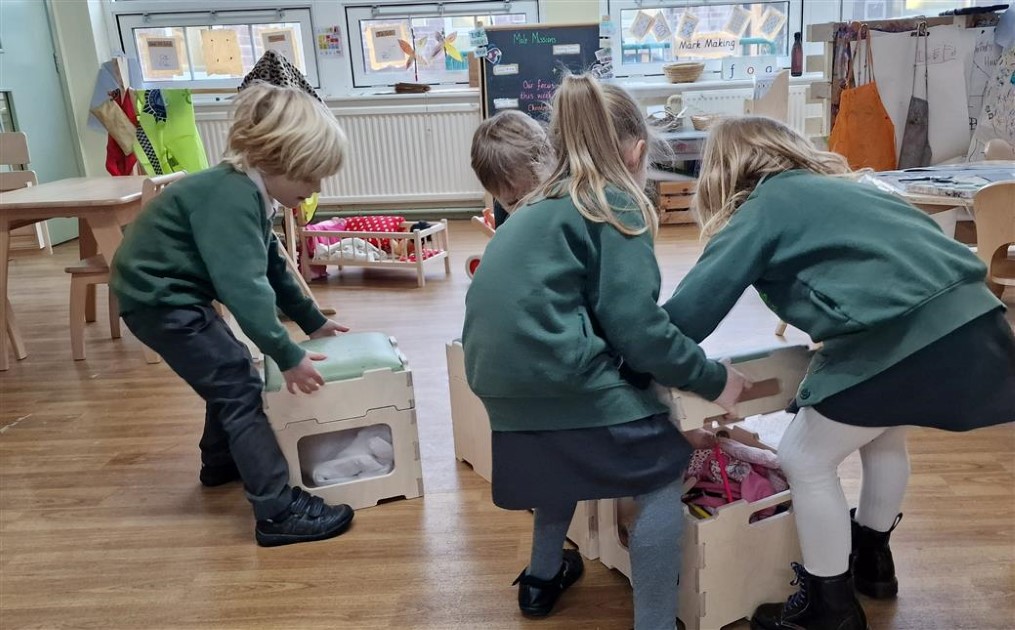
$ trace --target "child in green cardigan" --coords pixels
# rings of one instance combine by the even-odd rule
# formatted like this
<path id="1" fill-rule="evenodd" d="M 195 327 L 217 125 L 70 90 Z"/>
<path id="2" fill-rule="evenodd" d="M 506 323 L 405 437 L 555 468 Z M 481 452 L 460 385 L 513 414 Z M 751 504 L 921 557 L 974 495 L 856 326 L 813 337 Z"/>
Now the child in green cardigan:
<path id="1" fill-rule="evenodd" d="M 471 165 L 483 188 L 494 197 L 495 228 L 503 224 L 521 200 L 534 190 L 546 176 L 555 159 L 552 147 L 543 126 L 528 116 L 516 110 L 506 110 L 481 122 L 474 135 L 471 147 Z"/>
<path id="2" fill-rule="evenodd" d="M 639 107 L 627 93 L 616 87 L 605 89 L 589 76 L 568 76 L 555 94 L 550 129 L 557 157 L 551 173 L 499 229 L 488 245 L 467 295 L 463 345 L 468 383 L 484 404 L 492 425 L 493 499 L 500 508 L 536 510 L 530 565 L 517 577 L 519 607 L 526 616 L 549 615 L 562 592 L 579 578 L 584 568 L 578 553 L 561 549 L 578 500 L 634 496 L 641 510 L 630 537 L 636 630 L 675 628 L 680 548 L 682 477 L 692 450 L 651 388 L 630 383 L 624 369 L 647 373 L 661 384 L 692 390 L 730 409 L 746 385 L 742 375 L 710 359 L 672 324 L 658 302 L 660 276 L 653 245 L 657 224 L 655 211 L 645 194 L 649 132 Z"/>
<path id="3" fill-rule="evenodd" d="M 263 84 L 244 90 L 236 99 L 234 122 L 228 134 L 228 153 L 223 163 L 175 182 L 149 204 L 129 229 L 112 262 L 111 290 L 117 294 L 123 319 L 135 336 L 159 354 L 206 402 L 205 428 L 200 443 L 202 462 L 200 481 L 210 487 L 242 479 L 256 519 L 255 538 L 262 547 L 325 539 L 342 533 L 350 524 L 354 512 L 346 505 L 326 506 L 321 499 L 288 484 L 289 470 L 262 406 L 262 381 L 245 346 L 238 341 L 211 305 L 214 299 L 227 306 L 246 335 L 281 367 L 289 392 L 311 393 L 325 383 L 312 363 L 325 357 L 307 353 L 290 339 L 275 312 L 279 308 L 314 339 L 345 332 L 346 328 L 324 317 L 290 276 L 272 229 L 274 201 L 291 208 L 321 189 L 321 180 L 338 171 L 348 147 L 345 135 L 328 109 L 303 92 Z"/>
<path id="4" fill-rule="evenodd" d="M 749 285 L 755 287 L 769 307 L 784 320 L 823 344 L 796 396 L 800 410 L 780 443 L 779 458 L 793 490 L 793 506 L 805 564 L 795 567 L 802 589 L 785 603 L 762 605 L 755 613 L 751 627 L 760 630 L 866 630 L 867 621 L 853 590 L 878 598 L 895 596 L 898 587 L 888 540 L 899 519 L 909 471 L 904 427 L 912 425 L 962 431 L 1015 421 L 1015 342 L 1001 302 L 986 288 L 984 265 L 963 245 L 945 236 L 930 218 L 901 199 L 856 180 L 843 157 L 819 150 L 784 124 L 765 118 L 726 119 L 711 128 L 703 157 L 696 204 L 704 235 L 712 237 L 701 257 L 665 306 L 673 322 L 692 339 L 700 342 L 714 330 Z M 836 471 L 840 462 L 859 449 L 863 466 L 863 483 L 858 508 L 852 518 Z"/>

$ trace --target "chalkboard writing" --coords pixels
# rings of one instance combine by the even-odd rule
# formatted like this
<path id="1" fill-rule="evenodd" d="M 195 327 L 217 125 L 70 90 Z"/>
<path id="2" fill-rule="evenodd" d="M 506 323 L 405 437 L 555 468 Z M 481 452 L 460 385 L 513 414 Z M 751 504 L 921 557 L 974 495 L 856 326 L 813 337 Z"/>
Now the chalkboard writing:
<path id="1" fill-rule="evenodd" d="M 599 48 L 599 24 L 553 26 L 537 25 L 487 28 L 488 51 L 499 50 L 500 55 L 492 54 L 481 60 L 483 67 L 483 97 L 484 115 L 488 117 L 506 109 L 517 109 L 538 120 L 545 121 L 548 117 L 553 93 L 567 72 L 580 73 L 588 71 L 601 64 L 597 59 L 596 52 Z M 497 59 L 497 64 L 491 63 L 490 59 Z"/>

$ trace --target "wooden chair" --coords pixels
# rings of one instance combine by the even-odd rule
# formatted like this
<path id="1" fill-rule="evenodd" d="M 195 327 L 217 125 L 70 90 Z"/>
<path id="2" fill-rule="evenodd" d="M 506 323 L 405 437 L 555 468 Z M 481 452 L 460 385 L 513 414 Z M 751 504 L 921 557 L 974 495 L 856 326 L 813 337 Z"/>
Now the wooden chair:
<path id="1" fill-rule="evenodd" d="M 0 193 L 36 185 L 38 181 L 35 171 L 25 170 L 30 161 L 26 134 L 18 132 L 2 132 L 0 136 L 0 165 L 19 169 L 0 171 Z M 17 359 L 21 360 L 27 357 L 27 351 L 16 320 L 11 302 L 7 296 L 0 296 L 7 301 L 7 322 L 0 322 L 0 333 L 8 336 Z M 11 226 L 15 229 L 34 225 L 37 231 L 37 235 L 51 253 L 48 230 L 43 222 L 30 222 Z M 11 246 L 11 232 L 6 232 L 3 237 L 4 241 L 0 246 L 4 258 L 15 256 L 15 250 Z"/>
<path id="2" fill-rule="evenodd" d="M 1005 140 L 999 138 L 995 138 L 987 142 L 984 151 L 984 159 L 989 161 L 992 160 L 1015 160 L 1015 148 Z"/>
<path id="3" fill-rule="evenodd" d="M 65 272 L 71 274 L 70 313 L 71 345 L 74 360 L 85 360 L 84 332 L 86 319 L 86 309 L 88 290 L 90 286 L 109 283 L 110 273 L 108 262 L 100 254 L 65 268 Z M 178 172 L 146 179 L 142 189 L 142 206 L 146 205 L 171 183 L 184 177 L 186 172 Z M 110 288 L 108 295 L 108 314 L 111 338 L 116 339 L 121 338 L 119 310 L 115 295 Z M 143 346 L 143 352 L 146 362 L 150 364 L 159 363 L 161 358 L 147 346 Z"/>
<path id="4" fill-rule="evenodd" d="M 28 168 L 31 161 L 26 134 L 19 132 L 0 132 L 0 167 L 7 167 L 6 171 L 0 168 L 0 192 L 5 192 L 39 184 L 36 173 Z M 9 250 L 10 255 L 37 254 L 40 250 L 52 255 L 52 246 L 47 224 L 43 221 L 32 221 L 12 226 L 12 230 L 26 231 L 31 229 L 35 234 L 26 233 L 22 235 L 14 233 L 11 237 L 18 237 L 26 241 L 34 241 L 31 245 L 14 247 Z"/>
<path id="5" fill-rule="evenodd" d="M 988 266 L 987 282 L 996 295 L 1000 296 L 1006 286 L 1015 286 L 1015 256 L 1011 253 L 1010 246 L 1015 243 L 1015 181 L 1006 181 L 991 184 L 978 191 L 974 198 L 973 212 L 977 236 L 977 256 Z"/>

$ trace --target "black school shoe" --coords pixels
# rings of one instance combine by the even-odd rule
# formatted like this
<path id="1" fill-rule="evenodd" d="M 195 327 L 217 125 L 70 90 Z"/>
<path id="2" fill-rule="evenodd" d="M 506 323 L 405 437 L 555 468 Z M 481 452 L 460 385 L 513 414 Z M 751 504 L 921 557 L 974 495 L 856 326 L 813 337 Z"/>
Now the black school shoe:
<path id="1" fill-rule="evenodd" d="M 241 480 L 240 474 L 235 462 L 230 461 L 224 464 L 215 465 L 211 466 L 207 465 L 202 465 L 199 475 L 200 483 L 206 487 L 215 487 Z"/>
<path id="2" fill-rule="evenodd" d="M 511 585 L 519 585 L 518 601 L 520 609 L 525 616 L 538 618 L 549 615 L 561 594 L 578 580 L 584 572 L 583 559 L 577 551 L 568 549 L 563 551 L 563 560 L 562 565 L 556 576 L 548 580 L 543 580 L 527 575 L 527 567 Z"/>
<path id="3" fill-rule="evenodd" d="M 854 593 L 851 575 L 849 571 L 837 576 L 821 577 L 811 575 L 799 563 L 791 563 L 796 575 L 793 585 L 799 585 L 800 590 L 791 596 L 786 603 L 762 604 L 751 616 L 751 630 L 869 630 L 865 614 Z"/>
<path id="4" fill-rule="evenodd" d="M 292 500 L 288 508 L 275 518 L 256 521 L 255 538 L 259 546 L 270 547 L 328 539 L 340 535 L 349 527 L 354 515 L 352 508 L 345 504 L 333 506 L 325 505 L 322 498 L 311 495 L 301 488 L 292 487 Z"/>

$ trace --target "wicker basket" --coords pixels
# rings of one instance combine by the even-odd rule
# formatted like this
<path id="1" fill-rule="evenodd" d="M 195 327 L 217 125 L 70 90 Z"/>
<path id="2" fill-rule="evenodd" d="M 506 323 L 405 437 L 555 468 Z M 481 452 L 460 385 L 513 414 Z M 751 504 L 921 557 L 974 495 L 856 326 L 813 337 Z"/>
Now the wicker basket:
<path id="1" fill-rule="evenodd" d="M 701 75 L 704 69 L 704 63 L 692 62 L 668 64 L 663 67 L 664 72 L 671 83 L 688 83 L 696 81 Z"/>
<path id="2" fill-rule="evenodd" d="M 701 114 L 699 115 L 692 115 L 691 118 L 692 124 L 695 130 L 702 131 L 706 130 L 715 122 L 719 120 L 721 116 L 713 114 Z"/>

